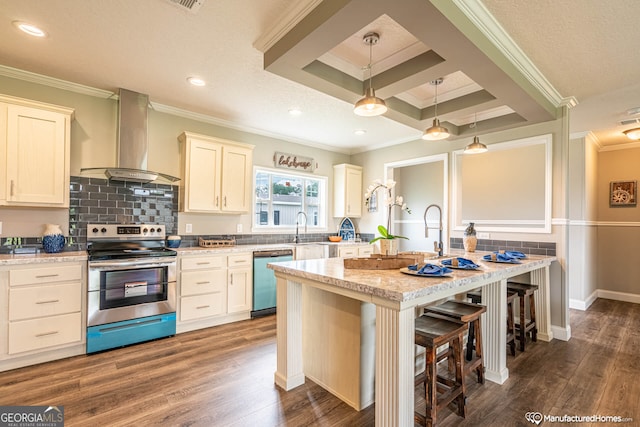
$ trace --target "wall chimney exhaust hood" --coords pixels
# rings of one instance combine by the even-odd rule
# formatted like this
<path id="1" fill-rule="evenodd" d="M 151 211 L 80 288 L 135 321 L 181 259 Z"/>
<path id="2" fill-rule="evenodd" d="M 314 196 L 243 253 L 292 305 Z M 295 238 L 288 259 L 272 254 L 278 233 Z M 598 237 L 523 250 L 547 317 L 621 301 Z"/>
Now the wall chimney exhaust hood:
<path id="1" fill-rule="evenodd" d="M 89 171 L 103 170 L 107 178 L 112 181 L 123 181 L 147 183 L 160 179 L 170 182 L 178 182 L 179 178 L 157 172 L 147 170 L 148 144 L 147 125 L 149 100 L 148 95 L 138 93 L 124 89 L 119 89 L 117 156 L 117 167 L 87 168 L 81 169 L 82 172 Z"/>

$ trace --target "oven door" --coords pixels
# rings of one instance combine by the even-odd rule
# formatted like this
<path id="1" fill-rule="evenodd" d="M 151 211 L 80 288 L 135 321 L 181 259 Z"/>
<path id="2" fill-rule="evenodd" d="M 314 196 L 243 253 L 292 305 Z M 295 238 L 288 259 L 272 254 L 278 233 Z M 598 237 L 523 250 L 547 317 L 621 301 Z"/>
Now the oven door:
<path id="1" fill-rule="evenodd" d="M 93 326 L 161 314 L 176 312 L 176 261 L 173 257 L 169 260 L 153 259 L 146 258 L 111 261 L 89 261 L 88 268 L 88 326 Z"/>

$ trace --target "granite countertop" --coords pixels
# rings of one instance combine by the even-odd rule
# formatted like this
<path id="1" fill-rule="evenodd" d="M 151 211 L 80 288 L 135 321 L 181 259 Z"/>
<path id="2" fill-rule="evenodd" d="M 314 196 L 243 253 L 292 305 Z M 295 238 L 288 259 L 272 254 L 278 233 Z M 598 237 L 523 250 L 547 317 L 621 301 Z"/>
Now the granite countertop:
<path id="1" fill-rule="evenodd" d="M 343 265 L 343 259 L 337 258 L 280 262 L 269 264 L 275 271 L 302 278 L 309 279 L 360 293 L 378 297 L 397 302 L 404 302 L 446 291 L 452 288 L 475 284 L 479 286 L 530 271 L 550 264 L 557 257 L 547 256 L 530 255 L 519 264 L 497 263 L 482 260 L 482 256 L 491 252 L 478 252 L 471 254 L 452 254 L 470 259 L 480 266 L 480 270 L 453 270 L 450 277 L 427 277 L 410 275 L 402 273 L 397 269 L 389 270 L 373 270 L 345 269 Z M 433 260 L 428 262 L 439 264 Z"/>
<path id="2" fill-rule="evenodd" d="M 87 253 L 84 251 L 67 251 L 69 252 L 51 253 L 42 252 L 35 254 L 0 254 L 0 266 L 9 265 L 37 264 L 41 263 L 62 262 L 76 262 L 80 261 L 83 262 L 87 260 Z"/>
<path id="3" fill-rule="evenodd" d="M 221 246 L 208 248 L 198 247 L 182 247 L 175 249 L 179 255 L 195 255 L 214 254 L 237 253 L 251 252 L 263 250 L 270 250 L 293 249 L 297 246 L 301 245 L 303 246 L 316 244 L 325 245 L 339 245 L 343 246 L 352 245 L 365 245 L 369 242 L 336 242 L 323 241 L 319 242 L 306 242 L 299 244 L 288 243 L 276 244 L 266 244 Z M 7 265 L 34 264 L 50 262 L 66 262 L 87 261 L 87 253 L 84 251 L 65 251 L 58 253 L 47 253 L 43 252 L 23 254 L 0 254 L 0 266 Z"/>

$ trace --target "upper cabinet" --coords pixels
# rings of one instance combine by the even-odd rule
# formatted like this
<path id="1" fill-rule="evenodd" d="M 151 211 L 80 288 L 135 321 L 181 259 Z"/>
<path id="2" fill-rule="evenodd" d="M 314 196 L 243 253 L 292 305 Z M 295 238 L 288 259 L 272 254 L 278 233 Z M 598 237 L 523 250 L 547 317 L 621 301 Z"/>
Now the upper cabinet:
<path id="1" fill-rule="evenodd" d="M 182 147 L 182 155 L 180 193 L 180 212 L 225 213 L 248 213 L 251 207 L 252 169 L 252 155 L 254 146 L 188 132 L 184 132 L 179 137 Z"/>
<path id="2" fill-rule="evenodd" d="M 348 164 L 334 165 L 334 217 L 360 217 L 362 214 L 363 195 L 362 190 L 362 167 Z"/>
<path id="3" fill-rule="evenodd" d="M 0 96 L 0 164 L 2 168 L 0 174 L 0 206 L 69 207 L 70 135 L 70 125 L 73 115 L 72 109 L 6 96 Z"/>

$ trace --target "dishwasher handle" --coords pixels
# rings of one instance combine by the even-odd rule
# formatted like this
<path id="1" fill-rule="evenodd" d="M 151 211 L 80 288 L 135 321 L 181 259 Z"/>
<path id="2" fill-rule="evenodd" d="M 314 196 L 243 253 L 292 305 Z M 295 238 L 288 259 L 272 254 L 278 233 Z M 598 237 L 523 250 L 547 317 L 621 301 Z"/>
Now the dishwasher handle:
<path id="1" fill-rule="evenodd" d="M 293 251 L 289 249 L 285 250 L 281 250 L 263 251 L 258 251 L 253 253 L 253 258 L 271 258 L 285 256 L 293 256 Z"/>

